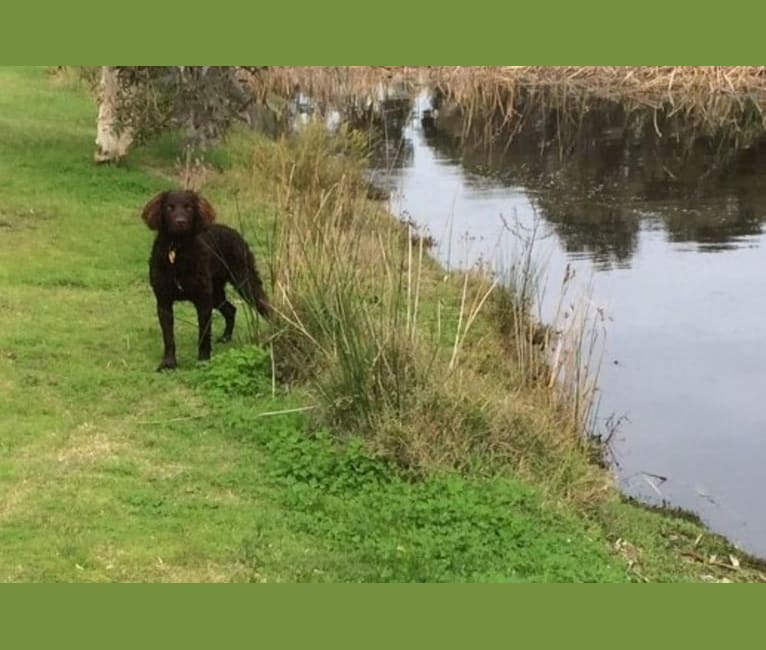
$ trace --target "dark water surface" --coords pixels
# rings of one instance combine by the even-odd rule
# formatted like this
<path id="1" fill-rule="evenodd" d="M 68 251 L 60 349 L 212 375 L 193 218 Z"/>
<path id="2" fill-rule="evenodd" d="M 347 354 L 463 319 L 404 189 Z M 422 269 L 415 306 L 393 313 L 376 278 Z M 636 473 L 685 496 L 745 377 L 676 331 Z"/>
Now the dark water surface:
<path id="1" fill-rule="evenodd" d="M 712 139 L 686 143 L 638 123 L 627 128 L 624 114 L 594 111 L 566 143 L 550 137 L 549 125 L 537 123 L 515 138 L 509 149 L 461 146 L 458 138 L 420 123 L 420 105 L 391 158 L 387 181 L 395 191 L 391 202 L 394 213 L 406 213 L 439 242 L 438 257 L 452 265 L 469 265 L 480 259 L 498 256 L 498 242 L 509 241 L 503 220 L 532 227 L 536 220 L 548 236 L 538 241 L 536 257 L 546 264 L 547 288 L 541 307 L 543 317 L 551 315 L 567 263 L 575 267 L 580 284 L 592 283 L 591 299 L 608 313 L 606 354 L 600 377 L 602 420 L 611 414 L 627 416 L 612 441 L 616 470 L 622 490 L 653 503 L 665 502 L 697 512 L 710 526 L 750 552 L 766 557 L 766 252 L 763 229 L 766 218 L 766 145 L 736 150 Z"/>

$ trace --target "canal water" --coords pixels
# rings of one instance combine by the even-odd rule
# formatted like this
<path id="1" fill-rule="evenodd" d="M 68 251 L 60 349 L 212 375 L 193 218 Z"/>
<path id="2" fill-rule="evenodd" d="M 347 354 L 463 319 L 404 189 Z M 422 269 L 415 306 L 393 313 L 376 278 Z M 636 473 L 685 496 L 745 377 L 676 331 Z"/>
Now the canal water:
<path id="1" fill-rule="evenodd" d="M 748 551 L 766 558 L 766 249 L 762 227 L 766 218 L 766 146 L 726 147 L 712 138 L 690 141 L 663 132 L 656 119 L 631 121 L 619 110 L 591 111 L 566 142 L 549 134 L 549 125 L 535 123 L 505 146 L 467 145 L 468 140 L 429 122 L 422 97 L 399 139 L 389 149 L 375 176 L 392 190 L 391 210 L 425 228 L 437 242 L 436 254 L 447 266 L 469 266 L 480 259 L 494 259 L 510 245 L 508 223 L 522 233 L 539 226 L 534 256 L 544 269 L 545 291 L 540 307 L 543 318 L 551 316 L 567 265 L 576 270 L 576 280 L 607 316 L 604 360 L 600 376 L 599 428 L 610 418 L 621 420 L 610 444 L 614 468 L 622 490 L 649 503 L 679 506 L 697 513 L 712 528 Z"/>

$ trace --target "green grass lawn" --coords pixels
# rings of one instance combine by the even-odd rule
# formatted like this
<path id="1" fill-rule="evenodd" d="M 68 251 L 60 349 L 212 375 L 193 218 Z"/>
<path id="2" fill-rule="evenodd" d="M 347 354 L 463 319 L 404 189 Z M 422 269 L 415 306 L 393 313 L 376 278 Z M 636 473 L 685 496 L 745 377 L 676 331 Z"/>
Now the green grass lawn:
<path id="1" fill-rule="evenodd" d="M 497 581 L 673 579 L 697 579 L 709 570 L 681 560 L 679 554 L 702 530 L 695 524 L 631 507 L 614 500 L 587 517 L 543 498 L 542 491 L 509 478 L 436 477 L 409 483 L 383 462 L 368 458 L 357 444 L 336 448 L 328 434 L 311 428 L 304 413 L 261 415 L 306 405 L 301 392 L 272 394 L 269 358 L 258 348 L 246 345 L 244 319 L 233 344 L 214 347 L 213 362 L 199 367 L 195 360 L 196 325 L 191 305 L 177 307 L 178 372 L 154 373 L 162 349 L 148 277 L 147 262 L 152 236 L 138 217 L 142 206 L 156 191 L 165 187 L 173 159 L 139 152 L 122 167 L 98 167 L 91 163 L 95 125 L 95 104 L 80 88 L 48 77 L 43 69 L 0 69 L 0 323 L 0 581 Z M 254 214 L 250 226 L 266 225 L 266 217 Z M 150 170 L 164 167 L 164 177 Z"/>

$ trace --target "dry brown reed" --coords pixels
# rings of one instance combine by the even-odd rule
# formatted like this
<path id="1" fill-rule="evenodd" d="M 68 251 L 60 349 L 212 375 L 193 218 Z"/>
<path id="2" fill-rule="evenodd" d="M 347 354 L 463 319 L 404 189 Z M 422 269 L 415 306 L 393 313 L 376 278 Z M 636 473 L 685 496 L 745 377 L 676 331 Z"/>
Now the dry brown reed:
<path id="1" fill-rule="evenodd" d="M 372 96 L 382 88 L 392 84 L 411 89 L 427 86 L 437 90 L 462 110 L 469 126 L 473 120 L 490 115 L 507 123 L 519 116 L 519 94 L 532 92 L 562 101 L 573 95 L 596 97 L 620 102 L 631 108 L 663 109 L 673 113 L 682 113 L 699 127 L 707 129 L 741 127 L 754 120 L 762 125 L 766 98 L 766 66 L 656 66 L 650 67 L 586 66 L 402 67 L 273 67 L 254 78 L 253 87 L 289 96 L 297 89 L 315 98 L 320 105 L 331 105 L 340 98 Z"/>

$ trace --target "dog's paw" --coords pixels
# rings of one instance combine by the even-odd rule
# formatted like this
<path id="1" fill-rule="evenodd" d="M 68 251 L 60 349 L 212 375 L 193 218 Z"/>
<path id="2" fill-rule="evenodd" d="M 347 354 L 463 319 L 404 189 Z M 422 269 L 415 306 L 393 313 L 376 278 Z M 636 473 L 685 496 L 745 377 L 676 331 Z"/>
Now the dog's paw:
<path id="1" fill-rule="evenodd" d="M 226 343 L 230 342 L 232 338 L 231 334 L 222 334 L 217 340 L 218 343 Z"/>
<path id="2" fill-rule="evenodd" d="M 160 372 L 167 370 L 174 370 L 178 367 L 175 359 L 163 359 L 159 366 L 157 367 L 157 371 Z"/>

